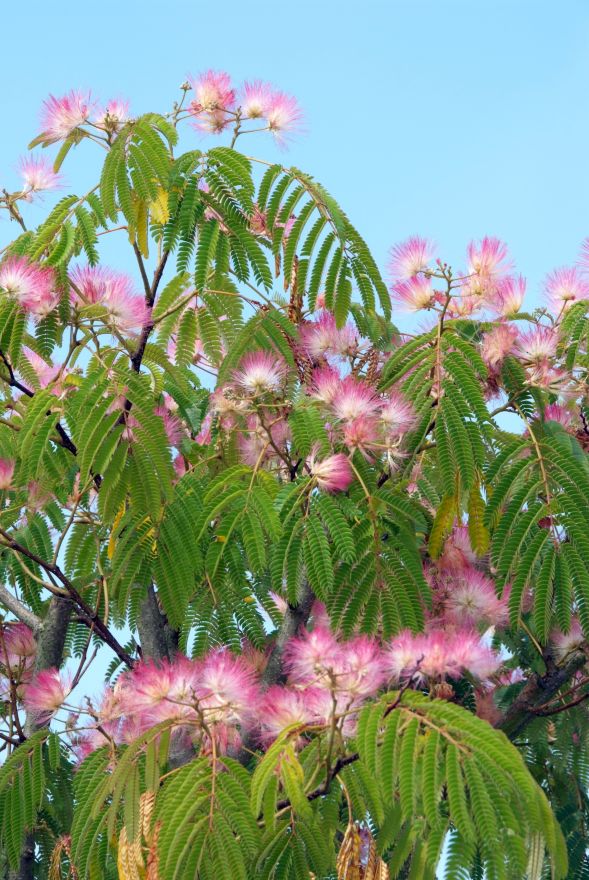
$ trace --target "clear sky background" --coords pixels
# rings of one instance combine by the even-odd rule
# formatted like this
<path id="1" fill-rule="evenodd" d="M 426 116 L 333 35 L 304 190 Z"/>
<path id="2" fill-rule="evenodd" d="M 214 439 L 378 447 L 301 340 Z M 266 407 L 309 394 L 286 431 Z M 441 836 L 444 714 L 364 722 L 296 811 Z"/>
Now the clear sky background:
<path id="1" fill-rule="evenodd" d="M 37 130 L 39 105 L 49 92 L 58 95 L 73 87 L 91 88 L 97 97 L 128 96 L 134 112 L 169 109 L 185 76 L 211 67 L 227 70 L 236 79 L 265 78 L 297 96 L 306 115 L 306 133 L 296 139 L 282 159 L 314 174 L 342 204 L 384 268 L 390 244 L 416 232 L 436 238 L 443 258 L 460 266 L 468 238 L 491 234 L 507 240 L 520 271 L 529 279 L 530 296 L 537 303 L 542 279 L 551 268 L 572 262 L 589 227 L 589 4 L 586 0 L 303 0 L 294 3 L 193 0 L 102 0 L 98 3 L 64 0 L 56 7 L 41 0 L 6 4 L 3 14 L 0 164 L 0 185 L 16 185 L 15 162 Z M 89 165 L 91 147 L 86 144 L 64 170 L 74 192 L 93 182 L 96 168 Z M 278 155 L 268 135 L 249 137 L 248 150 L 271 160 Z M 16 234 L 1 220 L 0 243 Z M 202 145 L 196 132 L 186 140 Z"/>

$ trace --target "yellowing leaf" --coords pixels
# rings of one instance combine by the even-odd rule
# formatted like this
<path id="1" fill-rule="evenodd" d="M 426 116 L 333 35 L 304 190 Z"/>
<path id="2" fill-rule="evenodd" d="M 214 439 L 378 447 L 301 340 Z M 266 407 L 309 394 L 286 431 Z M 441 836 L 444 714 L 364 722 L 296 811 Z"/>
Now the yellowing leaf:
<path id="1" fill-rule="evenodd" d="M 168 194 L 164 189 L 159 188 L 157 197 L 149 206 L 152 218 L 157 224 L 165 224 L 169 218 Z"/>

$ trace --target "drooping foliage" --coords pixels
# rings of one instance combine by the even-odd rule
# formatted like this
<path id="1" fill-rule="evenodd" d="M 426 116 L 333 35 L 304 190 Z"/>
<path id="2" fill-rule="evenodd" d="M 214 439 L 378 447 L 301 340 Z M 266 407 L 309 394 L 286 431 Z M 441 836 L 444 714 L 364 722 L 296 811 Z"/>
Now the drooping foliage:
<path id="1" fill-rule="evenodd" d="M 227 75 L 209 72 L 188 84 L 170 113 L 133 117 L 120 101 L 98 109 L 79 91 L 47 102 L 38 146 L 55 149 L 53 167 L 36 158 L 23 163 L 23 186 L 0 201 L 20 230 L 0 258 L 0 608 L 0 666 L 3 707 L 0 779 L 0 873 L 18 878 L 250 878 L 432 878 L 581 878 L 589 876 L 587 783 L 589 590 L 589 479 L 586 381 L 589 332 L 589 259 L 548 276 L 548 307 L 523 312 L 524 280 L 513 275 L 505 245 L 491 237 L 469 245 L 465 269 L 453 270 L 425 239 L 413 238 L 392 250 L 390 290 L 364 240 L 332 196 L 305 171 L 241 154 L 242 136 L 261 128 L 281 140 L 301 119 L 295 100 L 258 81 L 235 92 Z M 54 185 L 70 150 L 103 148 L 86 194 L 62 196 L 37 228 L 27 229 L 24 204 Z M 112 237 L 129 250 L 129 275 L 107 267 L 104 256 Z M 229 145 L 201 150 L 184 120 L 209 133 L 233 135 Z M 405 332 L 397 327 L 404 308 L 422 312 L 427 325 Z M 98 698 L 87 676 L 102 660 L 107 682 Z"/>

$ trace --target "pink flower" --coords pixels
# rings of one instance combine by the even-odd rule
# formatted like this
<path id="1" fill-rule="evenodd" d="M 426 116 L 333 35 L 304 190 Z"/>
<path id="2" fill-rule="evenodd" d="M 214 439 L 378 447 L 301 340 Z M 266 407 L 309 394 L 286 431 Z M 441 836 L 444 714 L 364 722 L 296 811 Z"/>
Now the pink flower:
<path id="1" fill-rule="evenodd" d="M 414 235 L 401 243 L 393 246 L 390 251 L 389 271 L 394 280 L 407 280 L 427 270 L 436 250 L 432 241 Z"/>
<path id="2" fill-rule="evenodd" d="M 329 683 L 330 673 L 334 673 L 338 667 L 340 655 L 340 648 L 333 634 L 325 627 L 316 627 L 311 631 L 304 630 L 301 635 L 292 639 L 287 643 L 284 654 L 285 666 L 293 682 L 318 682 Z"/>
<path id="3" fill-rule="evenodd" d="M 47 388 L 58 379 L 62 368 L 52 362 L 48 363 L 33 351 L 25 346 L 23 349 L 23 353 L 36 374 L 39 384 L 41 388 Z M 53 393 L 59 397 L 63 391 L 63 388 L 59 382 L 53 389 Z"/>
<path id="4" fill-rule="evenodd" d="M 497 369 L 507 355 L 514 353 L 515 345 L 518 335 L 517 328 L 510 324 L 504 323 L 499 323 L 490 331 L 483 336 L 482 347 L 482 357 L 488 367 L 493 370 Z"/>
<path id="5" fill-rule="evenodd" d="M 117 131 L 129 119 L 129 102 L 124 99 L 116 98 L 108 101 L 105 108 L 98 111 L 95 118 L 95 123 L 109 130 Z"/>
<path id="6" fill-rule="evenodd" d="M 126 714 L 141 713 L 155 708 L 166 699 L 170 691 L 172 680 L 171 664 L 163 660 L 160 665 L 148 660 L 137 664 L 131 672 L 126 673 L 121 677 L 120 696 L 121 705 Z"/>
<path id="7" fill-rule="evenodd" d="M 319 488 L 328 492 L 335 492 L 346 491 L 349 487 L 353 480 L 353 474 L 351 466 L 346 456 L 342 453 L 337 453 L 321 461 L 317 461 L 314 454 L 310 458 L 308 463 L 311 474 Z"/>
<path id="8" fill-rule="evenodd" d="M 207 721 L 213 723 L 221 721 L 233 723 L 243 721 L 253 712 L 257 699 L 258 692 L 253 669 L 241 657 L 233 655 L 224 648 L 208 655 L 203 662 L 197 690 L 199 705 L 203 710 Z"/>
<path id="9" fill-rule="evenodd" d="M 271 103 L 273 91 L 273 87 L 269 84 L 258 80 L 251 82 L 245 82 L 243 86 L 243 94 L 240 102 L 243 118 L 255 119 L 265 117 L 269 110 Z"/>
<path id="10" fill-rule="evenodd" d="M 56 141 L 64 139 L 75 129 L 87 121 L 92 111 L 92 106 L 90 93 L 73 90 L 60 98 L 56 98 L 52 95 L 44 102 L 42 112 L 42 124 L 43 134 L 47 136 L 47 140 Z"/>
<path id="11" fill-rule="evenodd" d="M 519 357 L 525 362 L 533 364 L 538 364 L 547 359 L 553 358 L 556 352 L 557 342 L 557 333 L 550 327 L 542 326 L 538 326 L 533 329 L 520 335 L 516 343 L 516 350 Z"/>
<path id="12" fill-rule="evenodd" d="M 201 445 L 209 445 L 212 441 L 211 426 L 212 428 L 212 412 L 208 412 L 201 424 L 199 432 L 195 438 L 195 442 Z"/>
<path id="13" fill-rule="evenodd" d="M 379 410 L 380 402 L 373 390 L 368 384 L 352 376 L 347 376 L 341 383 L 338 393 L 332 404 L 333 411 L 337 418 L 346 421 L 350 421 L 360 416 L 368 416 L 375 415 Z"/>
<path id="14" fill-rule="evenodd" d="M 339 392 L 342 380 L 338 372 L 330 366 L 326 366 L 314 370 L 312 374 L 309 390 L 310 395 L 315 398 L 326 404 L 331 404 L 334 400 Z"/>
<path id="15" fill-rule="evenodd" d="M 526 280 L 521 276 L 509 276 L 500 281 L 488 304 L 490 308 L 498 314 L 504 317 L 509 317 L 519 312 L 524 300 L 526 289 Z"/>
<path id="16" fill-rule="evenodd" d="M 260 720 L 262 741 L 267 744 L 274 740 L 285 728 L 295 724 L 305 725 L 320 722 L 317 712 L 317 693 L 315 688 L 296 690 L 276 685 L 269 688 L 263 695 L 258 705 L 256 713 Z"/>
<path id="17" fill-rule="evenodd" d="M 554 648 L 554 654 L 557 662 L 561 663 L 570 658 L 572 654 L 581 651 L 586 647 L 587 643 L 581 628 L 578 618 L 573 616 L 568 634 L 560 631 L 556 631 L 551 634 L 551 638 Z"/>
<path id="18" fill-rule="evenodd" d="M 468 529 L 466 526 L 455 526 L 445 543 L 443 553 L 439 561 L 440 568 L 444 571 L 448 570 L 454 572 L 474 565 L 476 560 L 476 556 L 471 547 Z"/>
<path id="19" fill-rule="evenodd" d="M 546 277 L 545 286 L 549 304 L 552 310 L 558 315 L 575 302 L 589 299 L 589 283 L 581 277 L 580 270 L 576 267 L 563 267 L 555 270 Z"/>
<path id="20" fill-rule="evenodd" d="M 235 103 L 235 93 L 231 83 L 230 75 L 225 72 L 217 72 L 209 70 L 201 74 L 195 79 L 190 82 L 195 93 L 197 108 L 192 105 L 195 109 L 208 111 L 232 109 Z"/>
<path id="21" fill-rule="evenodd" d="M 76 267 L 71 273 L 71 282 L 75 285 L 74 300 L 79 308 L 92 304 L 103 305 L 106 312 L 107 320 L 119 330 L 129 332 L 136 330 L 143 326 L 149 317 L 149 310 L 143 297 L 135 293 L 133 282 L 128 276 L 103 267 L 87 267 Z"/>
<path id="22" fill-rule="evenodd" d="M 384 425 L 386 431 L 389 436 L 398 437 L 406 433 L 414 428 L 416 423 L 416 417 L 414 409 L 411 403 L 404 398 L 399 392 L 391 391 L 381 408 L 379 416 Z"/>
<path id="23" fill-rule="evenodd" d="M 4 623 L 0 629 L 1 636 L 0 641 L 0 663 L 13 673 L 17 670 L 22 671 L 23 666 L 30 669 L 37 650 L 37 645 L 32 630 L 23 623 Z"/>
<path id="24" fill-rule="evenodd" d="M 376 416 L 369 416 L 361 415 L 356 418 L 346 423 L 344 427 L 343 441 L 348 448 L 352 450 L 357 449 L 366 455 L 372 447 L 378 446 L 380 425 Z"/>
<path id="25" fill-rule="evenodd" d="M 409 279 L 397 282 L 391 288 L 391 293 L 392 299 L 396 301 L 409 311 L 418 311 L 424 309 L 428 309 L 434 304 L 435 298 L 435 293 L 429 278 L 421 276 L 414 276 Z"/>
<path id="26" fill-rule="evenodd" d="M 346 356 L 352 354 L 357 350 L 358 342 L 354 328 L 349 324 L 337 329 L 335 318 L 331 312 L 323 310 L 315 321 L 303 324 L 300 330 L 300 341 L 304 350 L 311 358 L 316 359 L 329 355 L 340 356 Z"/>
<path id="27" fill-rule="evenodd" d="M 447 596 L 444 602 L 445 616 L 453 623 L 471 626 L 476 626 L 481 623 L 501 625 L 507 622 L 508 614 L 505 602 L 497 597 L 493 581 L 480 572 L 473 568 L 466 568 L 446 581 Z"/>
<path id="28" fill-rule="evenodd" d="M 299 130 L 302 119 L 302 112 L 295 98 L 283 92 L 277 91 L 272 93 L 265 113 L 265 117 L 268 123 L 268 127 L 278 142 L 283 143 L 285 138 L 285 134 Z"/>
<path id="29" fill-rule="evenodd" d="M 383 668 L 393 682 L 397 683 L 414 678 L 418 680 L 422 679 L 420 668 L 424 655 L 424 639 L 408 630 L 404 630 L 394 637 L 385 650 L 383 661 Z"/>
<path id="30" fill-rule="evenodd" d="M 374 694 L 384 682 L 385 676 L 382 666 L 382 653 L 377 641 L 366 636 L 358 636 L 340 645 L 338 661 L 336 665 L 336 686 L 354 697 L 363 698 Z"/>
<path id="31" fill-rule="evenodd" d="M 180 419 L 169 411 L 163 404 L 154 410 L 155 414 L 162 418 L 164 427 L 170 446 L 178 446 L 182 437 L 187 435 Z"/>
<path id="32" fill-rule="evenodd" d="M 493 237 L 485 237 L 479 242 L 471 242 L 467 247 L 469 273 L 476 274 L 480 280 L 487 282 L 497 282 L 509 269 L 511 265 L 506 245 L 498 239 Z"/>
<path id="33" fill-rule="evenodd" d="M 248 354 L 242 359 L 239 369 L 234 372 L 233 377 L 236 384 L 241 390 L 250 396 L 255 397 L 267 393 L 277 393 L 281 391 L 285 383 L 287 372 L 287 365 L 281 357 L 268 351 L 257 351 Z"/>
<path id="34" fill-rule="evenodd" d="M 459 669 L 478 679 L 487 680 L 498 670 L 502 662 L 500 656 L 484 643 L 478 633 L 470 631 L 458 631 L 450 637 L 448 648 L 450 654 Z"/>
<path id="35" fill-rule="evenodd" d="M 15 461 L 11 459 L 0 459 L 0 490 L 6 490 L 11 488 L 15 467 Z"/>
<path id="36" fill-rule="evenodd" d="M 56 667 L 40 671 L 26 687 L 24 698 L 24 704 L 27 710 L 48 718 L 56 712 L 64 702 L 71 690 L 71 679 L 62 677 Z"/>
<path id="37" fill-rule="evenodd" d="M 20 159 L 19 168 L 23 183 L 25 192 L 29 194 L 50 190 L 56 188 L 59 184 L 61 180 L 61 176 L 53 171 L 52 165 L 44 159 L 32 156 Z"/>
<path id="38" fill-rule="evenodd" d="M 544 410 L 544 421 L 556 421 L 565 428 L 570 428 L 573 423 L 574 415 L 570 410 L 556 403 L 547 405 Z"/>
<path id="39" fill-rule="evenodd" d="M 45 317 L 55 308 L 59 301 L 59 294 L 55 289 L 55 276 L 51 267 L 30 263 L 23 257 L 10 257 L 0 265 L 0 287 L 17 300 L 23 309 L 36 317 Z"/>

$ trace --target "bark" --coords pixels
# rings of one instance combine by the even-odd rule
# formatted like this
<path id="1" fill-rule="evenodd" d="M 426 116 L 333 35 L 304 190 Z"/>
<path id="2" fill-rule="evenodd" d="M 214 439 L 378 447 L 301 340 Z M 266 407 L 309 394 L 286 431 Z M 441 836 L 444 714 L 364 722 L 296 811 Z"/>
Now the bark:
<path id="1" fill-rule="evenodd" d="M 55 667 L 60 668 L 63 662 L 65 641 L 72 610 L 71 600 L 54 597 L 50 601 L 48 611 L 36 634 L 37 644 L 37 651 L 34 670 L 36 673 L 48 668 Z M 29 832 L 25 837 L 18 871 L 10 871 L 10 880 L 33 880 L 35 861 L 35 837 L 34 832 Z M 34 713 L 28 712 L 26 718 L 24 728 L 25 736 L 29 737 L 43 724 L 38 724 L 38 716 Z"/>
<path id="2" fill-rule="evenodd" d="M 139 634 L 142 657 L 154 661 L 158 664 L 165 660 L 172 661 L 178 652 L 178 632 L 171 627 L 165 614 L 162 610 L 152 583 L 148 588 L 147 595 L 141 605 L 137 622 L 137 627 Z M 172 736 L 170 743 L 169 764 L 174 769 L 187 763 L 193 759 L 195 755 L 194 746 L 180 736 Z"/>
<path id="3" fill-rule="evenodd" d="M 296 635 L 299 629 L 307 623 L 315 597 L 308 582 L 304 581 L 297 606 L 288 605 L 271 654 L 261 680 L 262 687 L 266 689 L 275 684 L 283 682 L 286 678 L 283 667 L 283 656 L 285 647 L 289 640 Z"/>
<path id="4" fill-rule="evenodd" d="M 511 740 L 515 739 L 531 721 L 540 715 L 549 713 L 543 712 L 541 708 L 554 697 L 558 692 L 587 662 L 586 654 L 575 654 L 564 666 L 557 666 L 550 655 L 545 655 L 546 671 L 543 675 L 532 675 L 519 694 L 500 720 L 495 723 L 495 727 L 504 731 Z"/>

